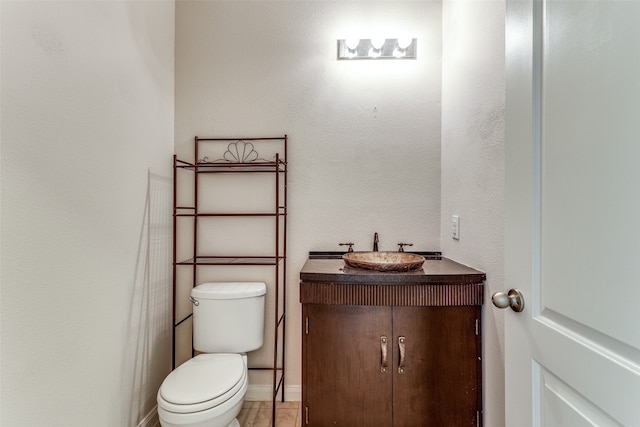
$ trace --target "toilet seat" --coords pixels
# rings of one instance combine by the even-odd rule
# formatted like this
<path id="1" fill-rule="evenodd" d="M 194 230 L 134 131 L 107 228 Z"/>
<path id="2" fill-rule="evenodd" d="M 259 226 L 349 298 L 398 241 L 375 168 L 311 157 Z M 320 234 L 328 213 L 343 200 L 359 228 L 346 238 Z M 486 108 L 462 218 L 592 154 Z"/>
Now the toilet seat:
<path id="1" fill-rule="evenodd" d="M 247 384 L 247 369 L 241 354 L 200 354 L 181 365 L 167 376 L 158 393 L 158 403 L 165 411 L 182 414 L 204 411 L 218 406 L 236 395 Z"/>

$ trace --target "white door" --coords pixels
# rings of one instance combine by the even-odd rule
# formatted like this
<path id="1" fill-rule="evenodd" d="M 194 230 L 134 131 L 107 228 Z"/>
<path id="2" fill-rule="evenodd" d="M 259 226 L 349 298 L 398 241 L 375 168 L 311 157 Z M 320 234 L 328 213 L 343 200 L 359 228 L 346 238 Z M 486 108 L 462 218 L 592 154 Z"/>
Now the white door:
<path id="1" fill-rule="evenodd" d="M 565 1 L 507 0 L 506 189 L 506 284 L 523 292 L 526 307 L 520 313 L 507 309 L 505 324 L 506 393 L 506 427 L 640 426 L 640 0 Z"/>

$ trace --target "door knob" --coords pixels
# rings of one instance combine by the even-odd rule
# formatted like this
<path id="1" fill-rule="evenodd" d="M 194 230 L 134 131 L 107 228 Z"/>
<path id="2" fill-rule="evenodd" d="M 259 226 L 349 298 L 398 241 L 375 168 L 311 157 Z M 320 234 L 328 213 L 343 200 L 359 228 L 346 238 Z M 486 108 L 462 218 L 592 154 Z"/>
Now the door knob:
<path id="1" fill-rule="evenodd" d="M 525 304 L 524 298 L 522 294 L 519 290 L 515 289 L 510 289 L 508 293 L 501 292 L 497 292 L 493 294 L 492 299 L 493 304 L 498 308 L 502 308 L 511 307 L 512 310 L 516 312 L 523 312 Z"/>

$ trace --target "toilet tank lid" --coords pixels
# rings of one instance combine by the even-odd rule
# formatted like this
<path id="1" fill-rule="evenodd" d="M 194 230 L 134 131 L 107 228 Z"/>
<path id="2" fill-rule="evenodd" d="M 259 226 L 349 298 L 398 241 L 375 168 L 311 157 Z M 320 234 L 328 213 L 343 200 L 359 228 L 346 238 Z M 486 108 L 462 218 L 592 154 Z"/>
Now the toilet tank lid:
<path id="1" fill-rule="evenodd" d="M 266 292 L 266 284 L 261 282 L 207 282 L 194 287 L 191 294 L 193 298 L 207 299 L 236 299 L 254 297 L 264 295 Z"/>

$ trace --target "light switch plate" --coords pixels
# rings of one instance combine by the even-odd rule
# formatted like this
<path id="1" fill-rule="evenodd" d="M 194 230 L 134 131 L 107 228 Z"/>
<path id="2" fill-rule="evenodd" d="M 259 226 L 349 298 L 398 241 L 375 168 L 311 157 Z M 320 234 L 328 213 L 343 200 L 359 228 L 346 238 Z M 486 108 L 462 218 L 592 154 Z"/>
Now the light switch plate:
<path id="1" fill-rule="evenodd" d="M 452 218 L 452 238 L 456 240 L 460 240 L 460 219 L 459 215 L 453 215 Z"/>

